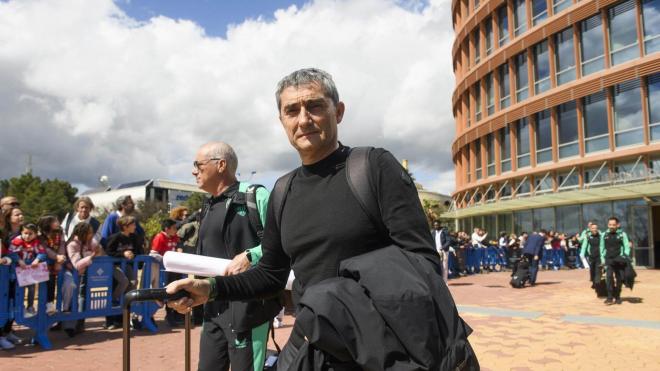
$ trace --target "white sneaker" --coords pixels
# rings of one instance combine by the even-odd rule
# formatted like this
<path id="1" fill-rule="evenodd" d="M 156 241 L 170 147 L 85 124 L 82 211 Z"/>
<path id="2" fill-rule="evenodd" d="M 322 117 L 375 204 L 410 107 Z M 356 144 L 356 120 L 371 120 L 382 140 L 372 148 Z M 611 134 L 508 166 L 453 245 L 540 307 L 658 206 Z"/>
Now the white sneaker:
<path id="1" fill-rule="evenodd" d="M 10 350 L 15 348 L 15 345 L 11 342 L 5 337 L 0 337 L 0 348 L 2 348 L 4 350 Z"/>
<path id="2" fill-rule="evenodd" d="M 30 307 L 25 310 L 24 315 L 25 318 L 30 318 L 34 316 L 35 316 L 36 312 L 35 312 L 34 308 Z"/>
<path id="3" fill-rule="evenodd" d="M 10 332 L 6 337 L 6 339 L 14 344 L 21 344 L 23 341 L 23 339 L 17 336 L 14 332 Z"/>
<path id="4" fill-rule="evenodd" d="M 48 315 L 52 315 L 56 313 L 57 312 L 55 304 L 53 302 L 49 302 L 47 303 L 46 304 L 46 312 Z"/>

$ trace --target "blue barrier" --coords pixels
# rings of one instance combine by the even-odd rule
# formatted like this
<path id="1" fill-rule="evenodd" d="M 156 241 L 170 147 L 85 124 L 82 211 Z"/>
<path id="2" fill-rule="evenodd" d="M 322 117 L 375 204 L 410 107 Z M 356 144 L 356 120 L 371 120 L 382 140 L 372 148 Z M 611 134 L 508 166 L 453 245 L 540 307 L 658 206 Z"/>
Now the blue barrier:
<path id="1" fill-rule="evenodd" d="M 13 314 L 10 308 L 9 297 L 9 288 L 10 270 L 10 266 L 1 265 L 0 268 L 0 327 L 5 325 L 7 321 L 13 318 Z"/>
<path id="2" fill-rule="evenodd" d="M 48 330 L 56 322 L 72 321 L 88 318 L 122 315 L 123 294 L 118 302 L 112 301 L 113 277 L 113 272 L 115 265 L 119 265 L 124 272 L 127 264 L 132 264 L 137 277 L 141 265 L 142 277 L 139 288 L 151 288 L 151 276 L 152 264 L 157 262 L 149 256 L 142 255 L 135 257 L 130 263 L 125 260 L 108 257 L 96 257 L 86 271 L 86 279 L 84 301 L 84 308 L 79 308 L 79 299 L 80 277 L 75 269 L 72 273 L 75 286 L 68 312 L 63 312 L 62 287 L 64 280 L 64 269 L 59 273 L 57 281 L 56 313 L 50 315 L 46 314 L 47 291 L 46 281 L 38 285 L 37 314 L 26 317 L 24 300 L 26 288 L 16 287 L 15 308 L 10 308 L 9 291 L 10 266 L 0 266 L 0 324 L 4 324 L 9 319 L 14 318 L 18 324 L 28 327 L 35 331 L 34 341 L 45 349 L 52 349 L 52 345 L 48 337 Z M 158 309 L 158 305 L 153 302 L 138 302 L 131 304 L 131 312 L 141 317 L 142 327 L 152 332 L 157 332 L 157 326 L 151 319 Z M 160 269 L 158 283 L 158 287 L 162 287 L 165 279 L 165 273 Z"/>

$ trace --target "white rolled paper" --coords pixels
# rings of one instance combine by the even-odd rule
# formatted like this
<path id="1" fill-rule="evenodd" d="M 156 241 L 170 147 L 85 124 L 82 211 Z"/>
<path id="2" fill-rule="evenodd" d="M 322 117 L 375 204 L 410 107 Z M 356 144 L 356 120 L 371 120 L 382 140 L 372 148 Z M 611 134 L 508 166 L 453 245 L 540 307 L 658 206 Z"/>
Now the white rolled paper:
<path id="1" fill-rule="evenodd" d="M 209 257 L 193 254 L 182 253 L 171 251 L 165 253 L 163 260 L 163 264 L 166 271 L 171 272 L 196 275 L 206 277 L 211 277 L 224 275 L 225 270 L 231 261 L 232 260 Z"/>

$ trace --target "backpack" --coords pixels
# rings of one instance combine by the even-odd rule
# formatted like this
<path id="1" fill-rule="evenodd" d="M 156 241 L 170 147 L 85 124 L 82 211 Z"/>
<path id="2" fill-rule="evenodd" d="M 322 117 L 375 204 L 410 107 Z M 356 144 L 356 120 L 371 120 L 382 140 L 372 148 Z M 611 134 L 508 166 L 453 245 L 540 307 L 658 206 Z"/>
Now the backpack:
<path id="1" fill-rule="evenodd" d="M 382 219 L 376 193 L 375 183 L 371 176 L 370 167 L 369 156 L 374 147 L 356 147 L 351 149 L 348 157 L 346 161 L 346 174 L 348 185 L 359 204 L 370 220 L 378 229 L 382 234 L 388 236 L 389 233 Z M 275 223 L 277 228 L 280 229 L 281 218 L 285 201 L 297 169 L 295 169 L 277 180 L 270 196 L 269 202 L 272 202 L 275 213 Z"/>
<path id="2" fill-rule="evenodd" d="M 263 225 L 260 218 L 258 206 L 256 198 L 256 193 L 259 188 L 266 188 L 262 185 L 258 184 L 250 184 L 244 192 L 237 191 L 234 198 L 240 200 L 245 200 L 245 204 L 247 208 L 248 217 L 250 224 L 255 231 L 260 241 L 263 237 Z M 206 215 L 210 207 L 210 203 L 205 202 L 202 209 L 199 221 L 200 225 L 202 220 Z"/>

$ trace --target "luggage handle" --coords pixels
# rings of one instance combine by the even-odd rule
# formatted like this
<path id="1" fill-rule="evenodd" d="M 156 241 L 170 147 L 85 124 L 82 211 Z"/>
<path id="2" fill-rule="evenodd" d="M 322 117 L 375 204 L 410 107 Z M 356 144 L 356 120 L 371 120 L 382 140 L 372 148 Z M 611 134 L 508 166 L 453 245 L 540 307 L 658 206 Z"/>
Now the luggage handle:
<path id="1" fill-rule="evenodd" d="M 177 300 L 188 296 L 186 290 L 181 290 L 173 294 L 168 294 L 165 288 L 153 288 L 149 289 L 144 289 L 132 290 L 124 295 L 123 312 L 123 371 L 130 371 L 130 305 L 132 302 L 151 301 L 161 301 L 165 303 L 168 301 Z M 185 314 L 185 370 L 190 371 L 190 332 L 191 328 L 190 323 L 190 313 Z"/>
<path id="2" fill-rule="evenodd" d="M 125 308 L 129 307 L 132 302 L 151 301 L 160 301 L 164 302 L 176 300 L 187 297 L 187 293 L 185 290 L 181 290 L 173 294 L 168 294 L 165 288 L 152 288 L 148 289 L 143 289 L 133 290 L 125 294 L 124 299 L 124 306 Z"/>

